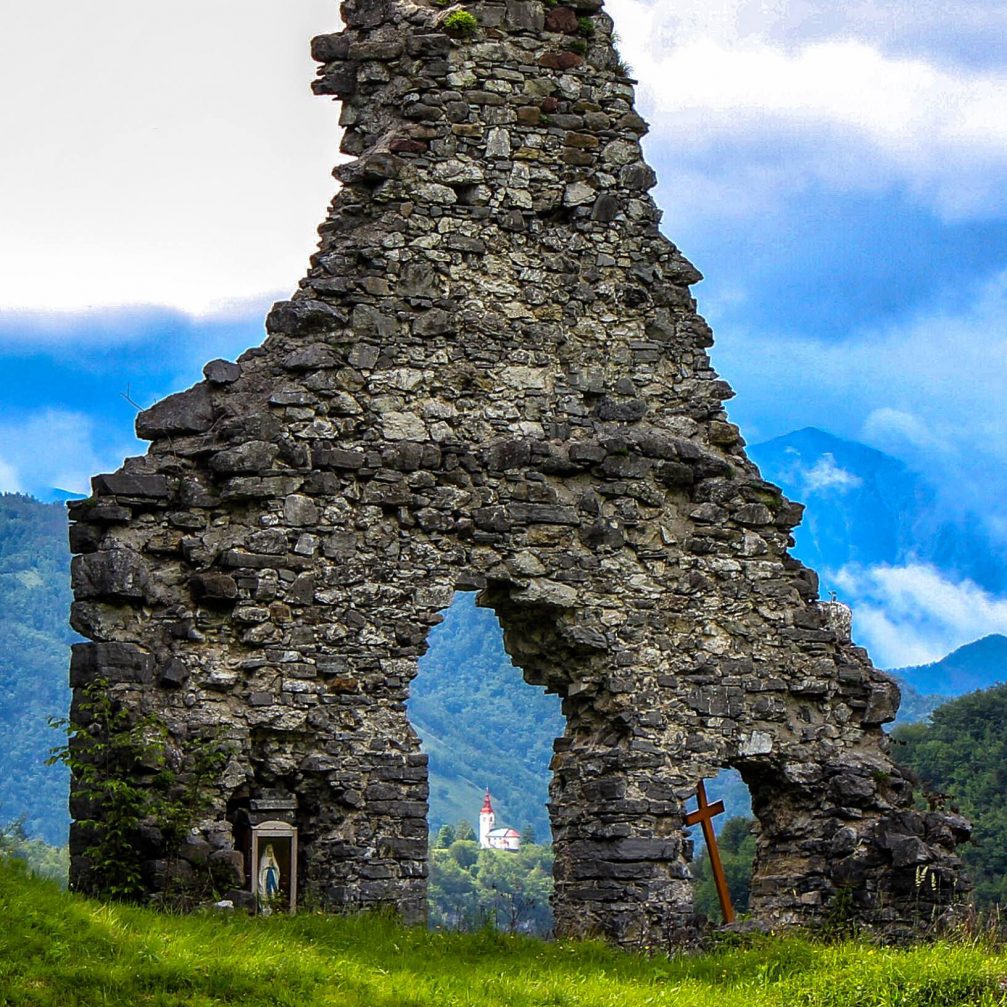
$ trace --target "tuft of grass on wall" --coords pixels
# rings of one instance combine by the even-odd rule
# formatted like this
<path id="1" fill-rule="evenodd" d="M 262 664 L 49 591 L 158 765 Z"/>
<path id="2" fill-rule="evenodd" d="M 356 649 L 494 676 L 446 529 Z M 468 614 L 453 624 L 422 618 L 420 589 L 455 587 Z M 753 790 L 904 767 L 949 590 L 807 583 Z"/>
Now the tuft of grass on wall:
<path id="1" fill-rule="evenodd" d="M 467 935 L 407 928 L 382 915 L 339 917 L 305 913 L 293 918 L 206 914 L 175 918 L 124 905 L 106 905 L 68 893 L 8 862 L 0 865 L 0 1006 L 7 1007 L 207 1007 L 232 1004 L 247 1007 L 596 1007 L 689 1007 L 712 1003 L 722 1007 L 987 1007 L 1005 1003 L 1007 955 L 976 942 L 940 943 L 907 950 L 882 949 L 856 943 L 821 945 L 801 937 L 766 937 L 698 956 L 628 955 L 594 942 L 546 942 L 488 931 Z"/>

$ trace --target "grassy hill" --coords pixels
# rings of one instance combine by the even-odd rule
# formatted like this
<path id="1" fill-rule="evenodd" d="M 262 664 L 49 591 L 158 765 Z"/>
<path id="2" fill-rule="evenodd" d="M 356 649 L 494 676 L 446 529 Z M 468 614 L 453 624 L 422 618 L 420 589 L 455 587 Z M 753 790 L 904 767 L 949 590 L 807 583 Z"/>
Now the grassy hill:
<path id="1" fill-rule="evenodd" d="M 723 1007 L 987 1007 L 1003 1003 L 1007 954 L 973 942 L 943 943 L 907 950 L 881 949 L 858 943 L 820 944 L 801 937 L 757 939 L 702 956 L 628 956 L 595 943 L 549 943 L 487 931 L 469 935 L 405 928 L 381 916 L 336 917 L 305 913 L 291 919 L 210 914 L 176 918 L 122 905 L 105 905 L 65 893 L 50 883 L 33 879 L 9 864 L 0 864 L 0 1005 L 7 1007 L 203 1007 L 235 1004 L 244 1007 L 642 1007 L 686 1007 L 714 1003 Z"/>

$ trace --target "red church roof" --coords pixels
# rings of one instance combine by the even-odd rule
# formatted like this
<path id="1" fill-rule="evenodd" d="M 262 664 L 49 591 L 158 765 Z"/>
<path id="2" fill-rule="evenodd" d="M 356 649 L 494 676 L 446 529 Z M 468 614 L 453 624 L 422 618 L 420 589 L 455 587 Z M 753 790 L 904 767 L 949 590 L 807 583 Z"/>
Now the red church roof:
<path id="1" fill-rule="evenodd" d="M 491 803 L 490 794 L 488 790 L 486 792 L 483 806 L 481 810 L 481 814 L 490 813 L 494 813 L 493 808 Z"/>

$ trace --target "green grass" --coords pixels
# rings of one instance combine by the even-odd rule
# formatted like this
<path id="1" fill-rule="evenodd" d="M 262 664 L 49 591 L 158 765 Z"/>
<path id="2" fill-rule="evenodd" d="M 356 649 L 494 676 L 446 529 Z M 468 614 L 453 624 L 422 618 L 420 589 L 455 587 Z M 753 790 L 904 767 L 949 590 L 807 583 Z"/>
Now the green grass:
<path id="1" fill-rule="evenodd" d="M 770 938 L 700 956 L 648 957 L 623 954 L 596 943 L 545 943 L 488 932 L 467 936 L 404 928 L 380 915 L 340 918 L 304 913 L 295 918 L 251 919 L 233 916 L 171 917 L 120 905 L 109 906 L 68 894 L 9 865 L 0 865 L 0 1003 L 5 1007 L 89 1007 L 103 1005 L 211 1007 L 220 1004 L 279 1007 L 639 1007 L 646 1005 L 737 1007 L 981 1007 L 1005 1003 L 1001 983 L 1007 974 L 1007 954 L 970 943 L 940 943 L 901 952 L 854 943 L 820 945 L 800 937 Z"/>

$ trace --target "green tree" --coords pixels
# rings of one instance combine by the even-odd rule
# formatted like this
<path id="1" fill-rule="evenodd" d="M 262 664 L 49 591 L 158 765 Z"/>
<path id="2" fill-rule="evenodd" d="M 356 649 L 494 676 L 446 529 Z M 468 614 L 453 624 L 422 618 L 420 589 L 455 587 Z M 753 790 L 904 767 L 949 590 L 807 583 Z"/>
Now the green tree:
<path id="1" fill-rule="evenodd" d="M 718 837 L 718 847 L 733 907 L 737 913 L 747 912 L 749 907 L 752 871 L 756 848 L 756 840 L 752 828 L 755 820 L 742 817 L 733 817 L 726 821 Z M 716 922 L 722 921 L 722 912 L 711 867 L 708 850 L 704 850 L 700 858 L 695 862 L 692 871 L 695 882 L 695 906 L 697 912 Z"/>
<path id="2" fill-rule="evenodd" d="M 190 738 L 181 764 L 174 766 L 168 756 L 168 730 L 154 715 L 139 717 L 115 699 L 108 682 L 98 679 L 83 689 L 75 724 L 63 719 L 53 724 L 66 730 L 66 743 L 53 750 L 50 763 L 67 765 L 75 781 L 75 798 L 87 807 L 87 816 L 77 819 L 89 841 L 83 852 L 89 866 L 80 886 L 94 894 L 130 900 L 143 894 L 141 831 L 146 825 L 159 831 L 169 861 L 177 860 L 188 826 L 206 807 L 209 783 L 215 779 L 227 757 L 214 738 Z M 201 881 L 166 894 L 180 908 L 187 908 L 188 899 L 206 897 L 213 891 L 214 880 L 212 868 Z"/>
<path id="3" fill-rule="evenodd" d="M 477 863 L 480 850 L 478 843 L 473 840 L 458 839 L 449 847 L 449 852 L 453 860 L 463 869 L 467 870 L 471 868 Z"/>
<path id="4" fill-rule="evenodd" d="M 975 885 L 976 902 L 980 906 L 1007 905 L 1007 684 L 961 696 L 934 709 L 929 724 L 913 724 L 900 727 L 893 732 L 895 758 L 919 777 L 929 795 L 925 799 L 931 806 L 960 811 L 973 822 L 972 840 L 960 852 Z"/>
<path id="5" fill-rule="evenodd" d="M 457 837 L 455 829 L 448 825 L 443 825 L 438 831 L 434 843 L 434 847 L 440 849 L 446 849 L 450 847 Z"/>
<path id="6" fill-rule="evenodd" d="M 428 901 L 430 912 L 430 923 L 435 926 L 458 930 L 476 929 L 482 922 L 479 918 L 478 884 L 476 875 L 461 865 L 450 850 L 436 849 L 431 850 L 428 886 Z"/>
<path id="7" fill-rule="evenodd" d="M 69 855 L 67 846 L 50 846 L 41 840 L 30 838 L 26 833 L 23 818 L 0 827 L 0 864 L 5 858 L 12 857 L 24 862 L 32 874 L 54 880 L 62 885 L 66 885 L 69 863 Z"/>
<path id="8" fill-rule="evenodd" d="M 504 930 L 548 936 L 553 928 L 549 901 L 553 888 L 552 868 L 553 855 L 551 847 L 524 844 L 518 852 L 481 849 L 474 841 L 457 840 L 447 849 L 435 847 L 430 850 L 430 872 L 428 891 L 431 924 L 445 928 L 469 930 L 490 924 Z"/>
<path id="9" fill-rule="evenodd" d="M 548 847 L 524 846 L 517 852 L 491 850 L 480 850 L 478 865 L 479 894 L 484 915 L 500 929 L 545 935 L 551 930 L 552 920 L 548 901 L 553 889 L 552 868 L 552 851 Z"/>
<path id="10" fill-rule="evenodd" d="M 468 821 L 463 819 L 456 824 L 455 831 L 455 838 L 459 840 L 476 840 L 476 834 L 472 826 Z"/>

